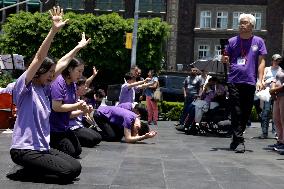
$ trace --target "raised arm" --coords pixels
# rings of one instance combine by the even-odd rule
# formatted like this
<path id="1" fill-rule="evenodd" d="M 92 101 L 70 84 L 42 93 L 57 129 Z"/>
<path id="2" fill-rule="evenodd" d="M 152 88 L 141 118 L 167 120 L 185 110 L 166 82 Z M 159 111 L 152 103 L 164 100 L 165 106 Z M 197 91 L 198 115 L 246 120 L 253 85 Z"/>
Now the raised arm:
<path id="1" fill-rule="evenodd" d="M 93 80 L 96 76 L 98 72 L 98 71 L 95 67 L 94 65 L 93 69 L 93 73 L 92 76 L 90 76 L 87 80 L 86 79 L 85 86 L 89 88 L 89 87 Z"/>
<path id="2" fill-rule="evenodd" d="M 55 71 L 55 75 L 54 79 L 56 79 L 58 75 L 60 75 L 62 71 L 66 68 L 69 63 L 76 55 L 79 51 L 81 49 L 85 47 L 91 40 L 91 38 L 90 37 L 87 41 L 86 39 L 84 31 L 82 34 L 82 38 L 80 42 L 78 42 L 78 45 L 68 53 L 60 59 L 56 65 Z"/>
<path id="3" fill-rule="evenodd" d="M 147 78 L 144 80 L 135 82 L 127 85 L 129 89 L 130 88 L 134 87 L 140 85 L 141 85 L 150 81 L 151 81 L 151 78 Z"/>
<path id="4" fill-rule="evenodd" d="M 44 60 L 47 55 L 49 49 L 55 35 L 66 23 L 68 20 L 63 21 L 63 9 L 59 9 L 61 8 L 58 6 L 57 7 L 53 7 L 53 9 L 49 11 L 53 21 L 52 26 L 48 34 L 43 42 L 39 48 L 35 56 L 27 70 L 26 79 L 26 84 L 28 84 L 33 78 L 40 67 Z"/>

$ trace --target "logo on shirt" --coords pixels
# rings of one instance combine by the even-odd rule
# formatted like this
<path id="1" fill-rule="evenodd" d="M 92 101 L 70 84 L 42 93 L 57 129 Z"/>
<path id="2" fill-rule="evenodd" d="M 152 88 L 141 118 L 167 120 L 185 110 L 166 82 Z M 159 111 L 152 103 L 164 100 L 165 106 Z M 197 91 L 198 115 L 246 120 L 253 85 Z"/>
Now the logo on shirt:
<path id="1" fill-rule="evenodd" d="M 251 47 L 254 52 L 258 50 L 258 46 L 256 45 L 254 45 Z"/>

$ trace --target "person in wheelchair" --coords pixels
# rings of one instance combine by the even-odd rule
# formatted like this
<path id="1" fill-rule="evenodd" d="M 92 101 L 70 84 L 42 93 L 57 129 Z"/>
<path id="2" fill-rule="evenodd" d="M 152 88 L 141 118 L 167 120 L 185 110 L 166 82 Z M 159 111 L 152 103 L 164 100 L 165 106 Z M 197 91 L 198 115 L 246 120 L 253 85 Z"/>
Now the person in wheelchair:
<path id="1" fill-rule="evenodd" d="M 208 104 L 208 109 L 204 111 L 203 109 L 197 108 L 196 111 L 195 121 L 198 123 L 203 122 L 204 124 L 208 126 L 205 128 L 199 127 L 200 131 L 206 132 L 210 131 L 219 134 L 221 130 L 228 132 L 226 134 L 230 135 L 230 129 L 227 127 L 230 126 L 230 125 L 228 106 L 226 95 L 227 95 L 227 91 L 225 86 L 221 84 L 217 78 L 213 78 L 211 82 L 208 85 L 207 89 L 205 89 L 203 93 L 204 97 L 200 97 L 205 100 Z"/>
<path id="2" fill-rule="evenodd" d="M 219 108 L 224 105 L 223 104 L 224 100 L 225 102 L 226 95 L 226 91 L 225 86 L 220 83 L 217 77 L 211 77 L 208 81 L 204 88 L 200 98 L 194 101 L 193 104 L 194 111 L 190 111 L 190 113 L 187 120 L 187 125 L 189 125 L 188 133 L 190 134 L 192 132 L 197 132 L 204 113 L 208 112 L 207 117 L 215 119 L 213 118 L 219 117 L 214 114 L 209 114 L 210 112 L 214 113 L 213 112 L 217 113 Z"/>

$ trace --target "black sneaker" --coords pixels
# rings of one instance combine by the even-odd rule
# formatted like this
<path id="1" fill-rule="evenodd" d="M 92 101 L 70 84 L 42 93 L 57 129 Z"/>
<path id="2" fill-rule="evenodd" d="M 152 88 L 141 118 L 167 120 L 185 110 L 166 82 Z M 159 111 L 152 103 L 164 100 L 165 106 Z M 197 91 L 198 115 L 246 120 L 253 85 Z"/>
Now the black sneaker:
<path id="1" fill-rule="evenodd" d="M 231 142 L 230 146 L 230 150 L 235 150 L 237 147 L 239 143 L 232 141 L 234 142 Z"/>
<path id="2" fill-rule="evenodd" d="M 241 143 L 236 147 L 235 152 L 238 153 L 244 153 L 245 151 L 245 147 L 244 143 Z"/>
<path id="3" fill-rule="evenodd" d="M 273 148 L 276 148 L 280 145 L 282 144 L 278 142 L 277 143 L 270 145 L 267 146 L 268 149 L 273 150 L 275 149 Z"/>
<path id="4" fill-rule="evenodd" d="M 281 149 L 277 151 L 280 155 L 284 155 L 284 150 L 282 149 Z"/>

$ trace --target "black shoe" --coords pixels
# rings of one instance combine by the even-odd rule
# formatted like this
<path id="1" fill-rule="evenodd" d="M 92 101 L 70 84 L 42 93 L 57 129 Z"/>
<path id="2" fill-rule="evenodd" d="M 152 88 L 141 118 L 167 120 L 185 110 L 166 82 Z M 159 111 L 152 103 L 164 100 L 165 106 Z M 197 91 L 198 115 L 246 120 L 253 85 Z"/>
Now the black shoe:
<path id="1" fill-rule="evenodd" d="M 244 143 L 240 143 L 235 150 L 236 153 L 244 153 L 245 151 L 245 147 Z"/>
<path id="2" fill-rule="evenodd" d="M 6 175 L 6 177 L 12 180 L 24 180 L 28 178 L 28 174 L 27 172 L 22 166 L 18 165 L 14 165 L 14 166 Z"/>
<path id="3" fill-rule="evenodd" d="M 234 142 L 231 142 L 230 146 L 230 150 L 235 150 L 239 144 L 239 143 L 232 141 Z"/>
<path id="4" fill-rule="evenodd" d="M 190 126 L 185 127 L 185 134 L 190 135 L 197 135 L 198 133 L 197 129 L 193 126 L 192 125 L 188 125 Z"/>

